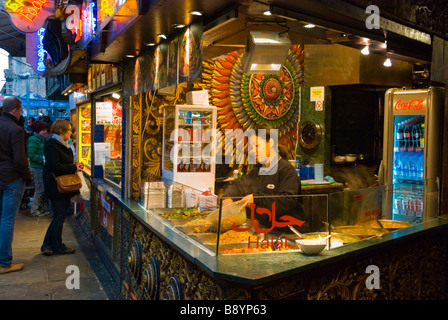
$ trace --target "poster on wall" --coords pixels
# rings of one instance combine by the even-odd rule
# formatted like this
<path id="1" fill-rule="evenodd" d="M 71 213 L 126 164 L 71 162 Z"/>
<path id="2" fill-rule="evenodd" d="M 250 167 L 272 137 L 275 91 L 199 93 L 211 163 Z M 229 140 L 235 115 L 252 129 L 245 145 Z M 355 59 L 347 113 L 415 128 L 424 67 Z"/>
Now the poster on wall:
<path id="1" fill-rule="evenodd" d="M 108 196 L 104 193 L 100 191 L 98 191 L 98 220 L 100 223 L 107 231 L 110 235 L 113 235 L 114 222 L 113 219 L 114 215 L 113 212 L 114 208 L 114 204 L 113 199 Z"/>
<path id="2" fill-rule="evenodd" d="M 193 24 L 184 31 L 186 32 L 182 34 L 179 39 L 179 58 L 178 56 L 179 83 L 189 81 L 195 79 L 201 75 L 202 69 L 202 54 L 203 50 L 202 39 L 202 24 Z"/>
<path id="3" fill-rule="evenodd" d="M 175 85 L 178 83 L 178 44 L 179 42 L 177 37 L 170 41 L 170 42 L 168 46 L 168 86 Z"/>
<path id="4" fill-rule="evenodd" d="M 110 101 L 107 101 L 103 102 L 96 102 L 95 106 L 96 112 L 96 124 L 99 125 L 113 124 L 113 107 L 111 102 Z"/>
<path id="5" fill-rule="evenodd" d="M 154 90 L 161 88 L 166 87 L 168 83 L 167 80 L 167 72 L 168 63 L 167 65 L 168 57 L 168 44 L 164 43 L 161 43 L 157 48 L 156 53 L 157 51 L 156 62 L 155 78 L 154 85 Z"/>

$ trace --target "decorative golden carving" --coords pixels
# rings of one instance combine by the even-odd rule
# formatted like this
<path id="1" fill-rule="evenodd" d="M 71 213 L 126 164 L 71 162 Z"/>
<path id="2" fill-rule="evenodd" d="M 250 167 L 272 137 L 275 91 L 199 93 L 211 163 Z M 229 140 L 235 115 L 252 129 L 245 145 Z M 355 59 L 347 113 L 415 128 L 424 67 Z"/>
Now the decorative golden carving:
<path id="1" fill-rule="evenodd" d="M 350 257 L 325 267 L 318 268 L 262 286 L 248 287 L 215 279 L 186 259 L 172 247 L 142 225 L 135 218 L 131 218 L 131 242 L 126 244 L 128 248 L 134 240 L 138 240 L 142 247 L 142 275 L 134 278 L 141 279 L 139 283 L 130 281 L 130 290 L 135 296 L 127 294 L 129 298 L 147 299 L 145 288 L 148 283 L 144 272 L 152 256 L 160 262 L 160 273 L 157 300 L 173 295 L 172 278 L 177 278 L 182 285 L 183 289 L 181 298 L 186 300 L 231 299 L 298 299 L 321 300 L 370 300 L 447 299 L 448 289 L 445 281 L 448 277 L 448 259 L 446 255 L 448 248 L 448 235 L 440 234 L 419 237 L 384 249 L 374 249 L 369 253 Z M 367 289 L 366 281 L 370 275 L 366 273 L 366 268 L 371 265 L 378 265 L 380 277 L 380 289 Z M 171 295 L 166 295 L 170 289 Z"/>
<path id="2" fill-rule="evenodd" d="M 130 290 L 139 299 L 148 299 L 148 293 L 147 285 L 148 285 L 146 270 L 151 257 L 155 257 L 160 263 L 160 276 L 158 285 L 159 289 L 157 299 L 162 299 L 173 296 L 172 291 L 172 278 L 176 277 L 183 286 L 183 294 L 181 298 L 187 300 L 201 300 L 242 299 L 249 299 L 249 293 L 244 288 L 224 287 L 217 281 L 211 277 L 201 269 L 197 267 L 186 259 L 145 227 L 133 219 L 133 232 L 131 238 L 132 242 L 139 241 L 142 247 L 142 258 L 141 269 L 137 266 L 132 270 L 141 270 L 142 275 L 133 277 L 135 279 L 141 279 L 138 283 L 127 280 L 131 286 Z M 126 273 L 128 274 L 133 271 L 128 269 Z M 127 293 L 126 297 L 131 297 Z"/>

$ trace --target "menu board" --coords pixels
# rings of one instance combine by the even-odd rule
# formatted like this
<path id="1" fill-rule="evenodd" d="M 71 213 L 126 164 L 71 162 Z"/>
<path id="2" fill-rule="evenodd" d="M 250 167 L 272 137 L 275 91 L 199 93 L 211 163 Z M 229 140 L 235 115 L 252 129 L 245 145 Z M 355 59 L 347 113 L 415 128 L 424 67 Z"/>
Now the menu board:
<path id="1" fill-rule="evenodd" d="M 88 73 L 88 83 L 89 91 L 93 91 L 99 88 L 119 82 L 120 80 L 118 69 L 118 67 L 112 64 L 93 64 L 89 66 Z"/>
<path id="2" fill-rule="evenodd" d="M 110 103 L 112 108 L 111 122 L 104 126 L 104 142 L 110 143 L 110 157 L 112 158 L 121 160 L 122 135 L 122 107 L 120 103 L 112 99 L 105 99 L 105 102 Z"/>
<path id="3" fill-rule="evenodd" d="M 112 124 L 113 120 L 113 114 L 112 110 L 113 106 L 112 102 L 108 101 L 104 101 L 106 102 L 97 102 L 95 103 L 96 115 L 96 124 L 99 125 Z"/>
<path id="4" fill-rule="evenodd" d="M 78 161 L 84 163 L 84 171 L 90 174 L 91 156 L 91 106 L 90 102 L 82 102 L 77 105 L 78 113 L 78 126 L 77 149 L 77 153 Z"/>

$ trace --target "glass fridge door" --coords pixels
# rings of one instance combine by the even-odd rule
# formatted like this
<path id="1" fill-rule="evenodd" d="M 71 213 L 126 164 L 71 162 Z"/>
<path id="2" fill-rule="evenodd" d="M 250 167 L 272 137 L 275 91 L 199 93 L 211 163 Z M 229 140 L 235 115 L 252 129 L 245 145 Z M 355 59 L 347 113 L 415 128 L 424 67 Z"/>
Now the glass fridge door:
<path id="1" fill-rule="evenodd" d="M 394 137 L 392 183 L 393 183 L 392 212 L 392 219 L 397 220 L 417 223 L 422 221 L 423 205 L 424 157 L 425 137 L 424 139 L 425 119 L 424 115 L 410 116 L 399 115 L 394 117 Z"/>

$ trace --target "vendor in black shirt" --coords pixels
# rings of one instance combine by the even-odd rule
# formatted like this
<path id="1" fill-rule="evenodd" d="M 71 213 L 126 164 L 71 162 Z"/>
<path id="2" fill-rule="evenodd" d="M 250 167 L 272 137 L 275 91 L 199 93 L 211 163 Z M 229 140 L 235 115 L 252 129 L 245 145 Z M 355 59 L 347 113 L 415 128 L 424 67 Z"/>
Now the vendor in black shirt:
<path id="1" fill-rule="evenodd" d="M 299 220 L 303 218 L 303 212 L 301 204 L 298 198 L 293 196 L 301 193 L 301 184 L 300 179 L 296 172 L 294 167 L 283 157 L 286 157 L 286 152 L 278 152 L 284 150 L 283 147 L 277 145 L 271 135 L 272 128 L 266 127 L 262 127 L 258 130 L 266 130 L 266 135 L 253 135 L 249 137 L 249 142 L 251 146 L 250 152 L 255 153 L 256 164 L 252 170 L 246 175 L 229 186 L 228 186 L 223 195 L 223 206 L 232 203 L 235 198 L 243 198 L 238 201 L 244 203 L 244 207 L 249 207 L 253 202 L 255 205 L 255 209 L 260 208 L 272 210 L 275 201 L 275 216 L 271 215 L 265 213 L 261 214 L 254 212 L 254 220 L 258 221 L 261 228 L 265 230 L 273 228 L 274 233 L 292 233 L 286 226 L 278 228 L 278 221 L 284 225 L 288 221 L 296 228 L 300 227 L 285 216 L 292 217 Z M 247 209 L 248 218 L 251 218 L 252 211 Z"/>

